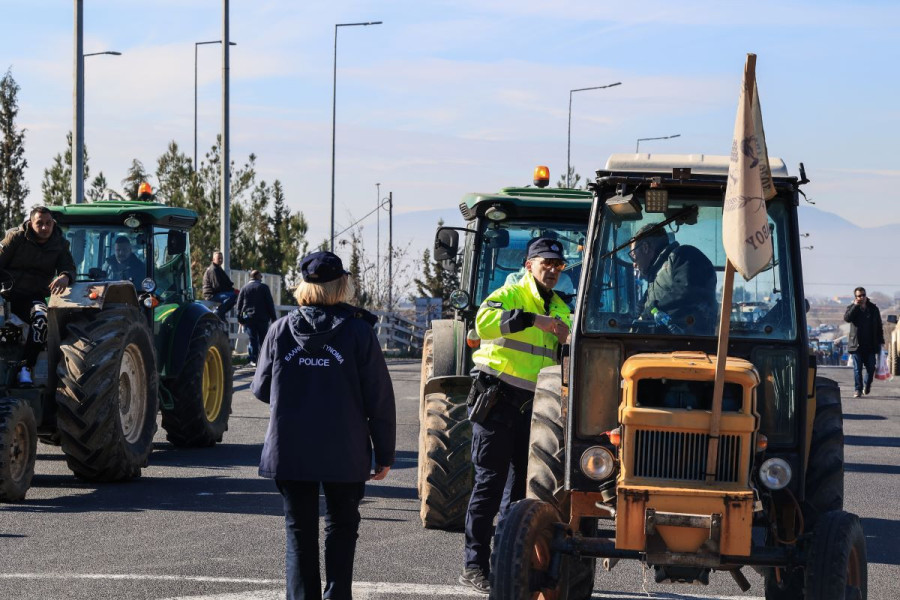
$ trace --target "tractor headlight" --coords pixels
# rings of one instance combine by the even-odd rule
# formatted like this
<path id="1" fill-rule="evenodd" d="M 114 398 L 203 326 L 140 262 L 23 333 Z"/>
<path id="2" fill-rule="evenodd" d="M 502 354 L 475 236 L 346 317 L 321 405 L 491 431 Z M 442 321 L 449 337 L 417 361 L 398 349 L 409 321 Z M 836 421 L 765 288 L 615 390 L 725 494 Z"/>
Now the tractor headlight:
<path id="1" fill-rule="evenodd" d="M 153 292 L 156 288 L 156 282 L 151 278 L 149 277 L 144 279 L 141 283 L 141 287 L 145 292 L 149 293 Z"/>
<path id="2" fill-rule="evenodd" d="M 608 449 L 598 446 L 592 446 L 583 452 L 580 462 L 582 472 L 591 479 L 599 481 L 607 478 L 614 472 L 615 464 L 615 459 L 612 453 Z"/>
<path id="3" fill-rule="evenodd" d="M 792 470 L 789 464 L 784 459 L 778 458 L 772 458 L 765 461 L 761 466 L 759 470 L 760 482 L 767 488 L 773 490 L 779 490 L 785 488 L 792 478 Z"/>

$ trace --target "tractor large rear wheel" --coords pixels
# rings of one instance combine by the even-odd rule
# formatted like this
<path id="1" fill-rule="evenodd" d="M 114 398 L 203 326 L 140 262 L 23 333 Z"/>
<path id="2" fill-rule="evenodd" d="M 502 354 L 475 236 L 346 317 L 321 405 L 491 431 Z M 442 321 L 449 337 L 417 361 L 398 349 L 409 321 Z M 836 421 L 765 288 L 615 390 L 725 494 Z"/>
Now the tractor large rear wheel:
<path id="1" fill-rule="evenodd" d="M 60 346 L 61 359 L 57 367 L 58 384 L 56 397 L 58 406 L 57 421 L 61 445 L 70 469 L 80 478 L 92 481 L 117 481 L 140 476 L 141 469 L 147 465 L 157 427 L 156 416 L 158 409 L 158 381 L 152 336 L 145 318 L 135 306 L 118 305 L 98 312 L 85 312 L 67 325 L 66 334 Z"/>
<path id="2" fill-rule="evenodd" d="M 426 382 L 432 377 L 434 360 L 433 349 L 433 329 L 428 329 L 424 335 L 422 349 L 422 359 L 420 369 L 419 419 L 417 474 L 417 493 L 420 500 L 422 496 L 422 486 L 425 478 L 424 473 L 427 431 L 425 424 L 425 401 L 424 390 Z"/>
<path id="3" fill-rule="evenodd" d="M 0 501 L 15 502 L 23 500 L 30 485 L 34 473 L 37 439 L 35 416 L 31 408 L 24 400 L 13 398 L 2 398 L 0 402 Z"/>
<path id="4" fill-rule="evenodd" d="M 465 522 L 465 516 L 474 481 L 471 453 L 472 428 L 467 416 L 466 394 L 447 394 L 439 392 L 426 395 L 425 403 L 425 443 L 424 464 L 422 470 L 420 515 L 424 528 L 461 531 Z"/>
<path id="5" fill-rule="evenodd" d="M 839 386 L 832 379 L 816 377 L 816 409 L 806 475 L 805 498 L 801 506 L 805 531 L 815 531 L 821 516 L 843 509 L 844 489 L 844 467 L 842 411 Z M 799 568 L 790 571 L 780 571 L 777 576 L 774 569 L 769 569 L 765 581 L 765 596 L 767 600 L 792 600 L 803 597 L 803 589 L 807 569 Z"/>
<path id="6" fill-rule="evenodd" d="M 207 447 L 221 441 L 226 430 L 231 410 L 233 388 L 231 352 L 227 334 L 218 322 L 209 319 L 198 322 L 193 331 L 184 367 L 176 379 L 167 386 L 174 397 L 174 408 L 162 410 L 162 425 L 166 432 L 168 441 L 177 446 L 188 447 Z"/>
<path id="7" fill-rule="evenodd" d="M 561 394 L 562 374 L 560 366 L 544 368 L 538 376 L 533 404 L 527 473 L 526 495 L 544 502 L 556 508 L 562 521 L 568 522 L 570 513 L 570 499 L 564 485 L 565 436 L 566 418 Z M 595 558 L 586 557 L 570 563 L 568 576 L 569 592 L 567 597 L 573 600 L 584 600 L 590 598 L 592 594 L 596 562 Z M 585 519 L 581 527 L 582 533 L 593 536 L 597 530 L 596 519 Z"/>

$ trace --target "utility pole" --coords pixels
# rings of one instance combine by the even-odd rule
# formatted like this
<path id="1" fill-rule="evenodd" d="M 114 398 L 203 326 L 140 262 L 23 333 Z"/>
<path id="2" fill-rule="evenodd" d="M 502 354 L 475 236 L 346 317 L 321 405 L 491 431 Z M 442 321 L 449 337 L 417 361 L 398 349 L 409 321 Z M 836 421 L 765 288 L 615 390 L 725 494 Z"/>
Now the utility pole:
<path id="1" fill-rule="evenodd" d="M 380 183 L 376 183 L 376 207 L 377 211 L 376 216 L 376 225 L 377 229 L 376 244 L 376 300 L 380 302 L 381 297 L 380 280 L 380 212 L 381 208 Z"/>
<path id="2" fill-rule="evenodd" d="M 389 192 L 388 200 L 389 216 L 388 256 L 388 313 L 392 312 L 393 307 L 392 302 L 392 285 L 393 281 L 392 272 L 392 260 L 393 256 L 392 237 L 392 192 Z"/>
<path id="3" fill-rule="evenodd" d="M 223 74 L 222 81 L 222 148 L 220 218 L 221 227 L 220 236 L 220 244 L 224 257 L 223 269 L 226 273 L 230 273 L 230 158 L 229 101 L 230 44 L 229 31 L 229 0 L 223 0 L 222 65 Z"/>

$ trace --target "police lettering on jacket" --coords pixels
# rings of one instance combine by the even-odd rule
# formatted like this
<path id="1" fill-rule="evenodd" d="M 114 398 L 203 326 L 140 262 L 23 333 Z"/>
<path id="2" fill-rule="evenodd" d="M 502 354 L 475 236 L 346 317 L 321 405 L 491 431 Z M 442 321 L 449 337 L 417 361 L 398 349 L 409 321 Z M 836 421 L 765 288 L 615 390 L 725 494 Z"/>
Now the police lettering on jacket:
<path id="1" fill-rule="evenodd" d="M 298 365 L 302 366 L 323 367 L 329 367 L 331 363 L 331 359 L 327 358 L 316 358 L 299 356 L 296 361 Z M 284 362 L 291 363 L 294 359 L 304 348 L 297 346 L 288 353 L 284 358 Z M 343 363 L 343 359 L 338 352 L 326 344 L 326 348 L 335 356 L 339 363 Z"/>

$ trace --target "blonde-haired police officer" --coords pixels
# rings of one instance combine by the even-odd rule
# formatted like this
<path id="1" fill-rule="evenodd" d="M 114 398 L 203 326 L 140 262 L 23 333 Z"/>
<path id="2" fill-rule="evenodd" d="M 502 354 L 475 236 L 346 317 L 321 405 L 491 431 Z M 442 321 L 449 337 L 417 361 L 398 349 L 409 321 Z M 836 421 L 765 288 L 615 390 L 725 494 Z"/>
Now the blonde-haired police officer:
<path id="1" fill-rule="evenodd" d="M 553 290 L 565 266 L 562 243 L 552 238 L 538 238 L 529 245 L 525 264 L 527 272 L 518 282 L 502 286 L 485 299 L 476 316 L 476 330 L 482 345 L 473 355 L 475 379 L 473 383 L 470 418 L 473 422 L 472 459 L 475 470 L 475 481 L 467 512 L 465 526 L 465 563 L 460 582 L 484 594 L 489 594 L 489 567 L 494 518 L 501 509 L 504 513 L 511 503 L 524 497 L 532 403 L 538 373 L 542 368 L 559 364 L 559 346 L 567 340 L 572 316 L 567 305 Z"/>

